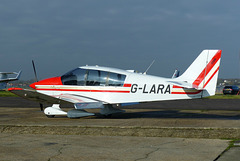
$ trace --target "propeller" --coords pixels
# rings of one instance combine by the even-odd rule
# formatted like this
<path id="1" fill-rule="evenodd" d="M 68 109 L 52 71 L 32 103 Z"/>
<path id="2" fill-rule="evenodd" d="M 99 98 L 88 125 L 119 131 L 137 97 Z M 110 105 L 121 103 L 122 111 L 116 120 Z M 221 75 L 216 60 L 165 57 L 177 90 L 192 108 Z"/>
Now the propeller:
<path id="1" fill-rule="evenodd" d="M 35 81 L 38 82 L 38 79 L 36 70 L 34 60 L 32 60 L 32 63 L 35 77 Z"/>
<path id="2" fill-rule="evenodd" d="M 32 60 L 32 63 L 35 77 L 35 81 L 38 82 L 38 79 L 36 70 L 34 60 Z M 40 110 L 43 111 L 43 104 L 41 103 L 39 103 L 40 107 Z"/>

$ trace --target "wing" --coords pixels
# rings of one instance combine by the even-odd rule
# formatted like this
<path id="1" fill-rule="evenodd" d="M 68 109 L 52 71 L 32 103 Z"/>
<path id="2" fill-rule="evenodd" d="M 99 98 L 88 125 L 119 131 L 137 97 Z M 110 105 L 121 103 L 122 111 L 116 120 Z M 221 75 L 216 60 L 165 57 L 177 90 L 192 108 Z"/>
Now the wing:
<path id="1" fill-rule="evenodd" d="M 38 102 L 42 103 L 51 104 L 74 104 L 75 108 L 78 109 L 89 109 L 100 108 L 104 108 L 103 104 L 104 103 L 98 100 L 94 100 L 90 98 L 83 97 L 83 96 L 68 94 L 55 95 L 51 96 L 40 93 L 35 90 L 24 89 L 20 88 L 10 88 L 7 90 L 21 97 L 29 100 Z"/>
<path id="2" fill-rule="evenodd" d="M 13 72 L 0 72 L 0 74 L 5 75 L 7 78 L 7 74 L 16 74 L 18 75 L 14 78 L 10 78 L 0 79 L 0 82 L 6 82 L 18 80 L 20 78 L 22 71 L 19 71 L 19 73 Z"/>
<path id="3" fill-rule="evenodd" d="M 38 102 L 42 103 L 53 104 L 64 104 L 68 103 L 69 104 L 70 102 L 65 101 L 51 96 L 40 93 L 35 90 L 24 89 L 20 88 L 9 88 L 8 91 L 17 95 L 21 97 L 29 100 Z"/>

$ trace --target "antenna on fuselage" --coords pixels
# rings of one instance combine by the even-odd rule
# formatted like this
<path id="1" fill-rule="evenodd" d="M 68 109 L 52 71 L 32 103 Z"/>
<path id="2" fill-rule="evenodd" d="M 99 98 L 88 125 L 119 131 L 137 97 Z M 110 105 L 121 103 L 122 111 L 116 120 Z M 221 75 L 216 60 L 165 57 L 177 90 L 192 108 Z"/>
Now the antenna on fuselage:
<path id="1" fill-rule="evenodd" d="M 155 60 L 152 61 L 152 62 L 143 74 L 146 74 L 149 69 L 150 69 L 153 64 L 154 64 Z"/>

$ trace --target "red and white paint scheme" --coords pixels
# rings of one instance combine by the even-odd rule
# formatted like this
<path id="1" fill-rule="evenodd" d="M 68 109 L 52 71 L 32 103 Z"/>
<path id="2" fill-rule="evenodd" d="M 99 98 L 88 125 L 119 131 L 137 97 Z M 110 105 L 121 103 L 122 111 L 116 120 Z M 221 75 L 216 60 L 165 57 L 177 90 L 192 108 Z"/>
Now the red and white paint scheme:
<path id="1" fill-rule="evenodd" d="M 168 100 L 187 99 L 200 98 L 215 95 L 217 81 L 221 56 L 221 50 L 203 50 L 201 53 L 182 75 L 176 78 L 165 78 L 139 73 L 132 71 L 118 69 L 114 68 L 95 66 L 83 66 L 75 69 L 61 76 L 47 79 L 29 85 L 35 90 L 30 90 L 15 88 L 8 89 L 9 91 L 23 97 L 43 103 L 52 103 L 53 106 L 45 108 L 44 112 L 47 116 L 66 115 L 71 118 L 78 117 L 89 116 L 95 114 L 84 111 L 84 109 L 95 108 L 101 108 L 100 113 L 104 115 L 108 115 L 124 111 L 113 107 L 112 105 L 118 104 L 128 103 L 158 101 Z M 67 112 L 61 110 L 60 105 L 64 103 L 70 103 L 74 104 L 75 109 Z"/>

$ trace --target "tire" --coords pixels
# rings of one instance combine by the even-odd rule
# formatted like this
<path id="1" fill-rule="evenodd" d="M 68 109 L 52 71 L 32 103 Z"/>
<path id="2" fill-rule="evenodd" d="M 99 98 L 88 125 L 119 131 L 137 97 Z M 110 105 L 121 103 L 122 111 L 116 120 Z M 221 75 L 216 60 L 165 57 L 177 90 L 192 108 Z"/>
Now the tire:
<path id="1" fill-rule="evenodd" d="M 56 116 L 54 115 L 45 115 L 49 118 L 54 118 Z"/>

